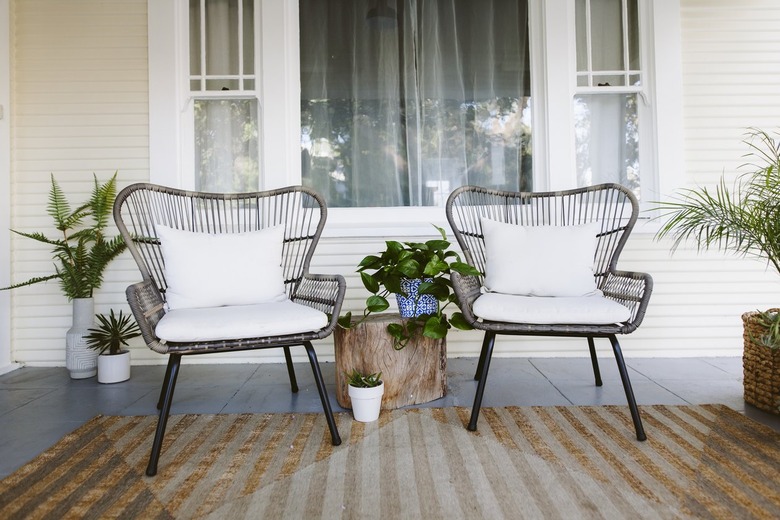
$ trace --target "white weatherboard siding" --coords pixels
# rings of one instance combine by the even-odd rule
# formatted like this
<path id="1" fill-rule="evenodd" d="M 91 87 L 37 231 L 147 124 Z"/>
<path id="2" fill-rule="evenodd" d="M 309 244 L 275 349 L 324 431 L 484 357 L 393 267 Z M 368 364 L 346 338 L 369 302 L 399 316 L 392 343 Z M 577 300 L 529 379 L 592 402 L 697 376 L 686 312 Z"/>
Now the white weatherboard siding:
<path id="1" fill-rule="evenodd" d="M 121 184 L 148 179 L 146 52 L 146 0 L 100 1 L 16 0 L 13 24 L 13 104 L 12 227 L 29 231 L 49 229 L 49 220 L 44 212 L 50 171 L 54 173 L 75 201 L 87 195 L 93 170 L 103 179 L 118 169 Z M 777 1 L 681 0 L 685 171 L 679 172 L 680 185 L 712 184 L 725 172 L 733 178 L 747 148 L 740 143 L 746 128 L 753 126 L 772 130 L 780 128 L 780 8 Z M 622 258 L 620 268 L 649 271 L 655 279 L 655 289 L 646 321 L 638 331 L 622 340 L 626 356 L 740 355 L 742 347 L 741 312 L 780 305 L 780 277 L 757 262 L 713 253 L 699 254 L 689 246 L 670 256 L 668 243 L 655 243 L 651 225 L 639 226 Z M 35 365 L 62 365 L 64 361 L 64 334 L 70 324 L 70 306 L 54 284 L 16 290 L 12 296 L 12 360 Z M 347 310 L 359 311 L 367 295 L 353 269 L 363 256 L 380 250 L 386 237 L 323 238 L 311 271 L 344 274 L 348 280 Z M 495 355 L 586 355 L 585 340 L 548 340 L 499 338 Z M 97 309 L 124 308 L 124 287 L 139 278 L 132 260 L 125 256 L 110 268 L 105 285 L 97 294 Z M 48 252 L 26 240 L 14 238 L 12 276 L 14 281 L 49 272 Z M 481 342 L 480 334 L 456 332 L 450 334 L 447 345 L 451 356 L 477 355 Z M 280 353 L 273 351 L 222 356 L 225 361 L 281 360 Z M 136 342 L 133 349 L 134 363 L 160 363 L 163 359 Z M 332 360 L 332 344 L 325 340 L 319 350 L 321 360 Z M 302 349 L 293 349 L 297 360 L 305 360 Z M 596 345 L 605 353 L 610 349 L 605 340 Z"/>
<path id="2" fill-rule="evenodd" d="M 73 204 L 81 204 L 91 192 L 93 171 L 104 182 L 118 169 L 121 186 L 148 178 L 147 24 L 146 0 L 101 1 L 12 0 L 12 100 L 14 112 L 12 127 L 12 228 L 28 232 L 41 231 L 53 237 L 51 220 L 45 211 L 52 172 Z M 64 335 L 71 323 L 71 306 L 55 282 L 12 290 L 12 353 L 14 361 L 38 365 L 64 365 Z M 20 281 L 54 272 L 47 248 L 15 235 L 12 239 L 12 281 Z M 129 260 L 112 264 L 106 275 L 106 282 L 96 295 L 96 310 L 103 313 L 111 306 L 127 308 L 123 292 L 124 281 L 134 276 Z"/>

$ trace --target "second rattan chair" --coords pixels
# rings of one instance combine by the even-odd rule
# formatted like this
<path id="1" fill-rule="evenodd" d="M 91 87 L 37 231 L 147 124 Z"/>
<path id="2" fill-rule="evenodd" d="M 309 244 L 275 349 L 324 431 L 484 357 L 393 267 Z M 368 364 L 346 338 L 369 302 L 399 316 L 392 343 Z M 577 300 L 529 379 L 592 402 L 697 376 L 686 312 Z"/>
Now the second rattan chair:
<path id="1" fill-rule="evenodd" d="M 325 202 L 316 192 L 298 186 L 263 192 L 235 194 L 217 194 L 185 191 L 151 184 L 134 184 L 121 191 L 115 200 L 114 215 L 117 226 L 140 270 L 143 280 L 127 288 L 128 302 L 149 349 L 170 356 L 158 404 L 159 418 L 146 474 L 155 476 L 182 356 L 282 347 L 284 351 L 292 392 L 298 392 L 290 351 L 291 346 L 303 346 L 307 352 L 334 446 L 341 443 L 312 341 L 328 336 L 336 326 L 346 287 L 343 276 L 309 274 L 310 261 L 323 229 L 327 213 Z"/>
<path id="2" fill-rule="evenodd" d="M 616 270 L 617 260 L 638 217 L 638 202 L 630 190 L 615 184 L 602 185 L 557 192 L 535 193 L 506 192 L 471 186 L 458 187 L 450 196 L 446 206 L 447 217 L 467 261 L 483 273 L 481 277 L 452 274 L 452 284 L 465 318 L 474 328 L 485 332 L 476 375 L 478 385 L 468 429 L 476 430 L 496 335 L 563 336 L 587 338 L 596 385 L 601 386 L 602 382 L 594 344 L 594 338 L 609 338 L 617 364 L 638 440 L 646 438 L 617 336 L 634 332 L 643 320 L 652 290 L 652 279 L 649 274 Z"/>

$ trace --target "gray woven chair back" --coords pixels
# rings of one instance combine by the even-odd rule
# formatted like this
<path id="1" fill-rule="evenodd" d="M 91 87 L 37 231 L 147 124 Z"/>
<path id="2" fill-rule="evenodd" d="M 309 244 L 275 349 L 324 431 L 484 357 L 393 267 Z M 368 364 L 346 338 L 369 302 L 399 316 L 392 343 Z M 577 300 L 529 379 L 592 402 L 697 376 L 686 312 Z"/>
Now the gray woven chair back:
<path id="1" fill-rule="evenodd" d="M 261 192 L 231 194 L 192 192 L 146 183 L 130 185 L 118 194 L 114 208 L 114 218 L 145 280 L 151 279 L 163 294 L 167 287 L 162 256 L 156 226 L 162 225 L 181 230 L 213 234 L 251 232 L 280 225 L 285 227 L 282 263 L 288 297 L 293 293 L 303 274 L 307 272 L 314 248 L 320 237 L 326 218 L 326 205 L 318 194 L 304 187 L 296 186 Z"/>
<path id="2" fill-rule="evenodd" d="M 527 226 L 539 226 L 550 225 L 561 226 L 600 223 L 597 248 L 594 260 L 594 270 L 597 286 L 602 288 L 608 270 L 614 270 L 619 256 L 638 216 L 638 204 L 636 198 L 628 189 L 616 184 L 602 184 L 590 187 L 554 192 L 512 192 L 493 190 L 475 186 L 463 186 L 452 192 L 447 202 L 447 216 L 456 238 L 465 255 L 476 268 L 485 273 L 485 248 L 480 219 L 484 217 L 496 221 Z"/>

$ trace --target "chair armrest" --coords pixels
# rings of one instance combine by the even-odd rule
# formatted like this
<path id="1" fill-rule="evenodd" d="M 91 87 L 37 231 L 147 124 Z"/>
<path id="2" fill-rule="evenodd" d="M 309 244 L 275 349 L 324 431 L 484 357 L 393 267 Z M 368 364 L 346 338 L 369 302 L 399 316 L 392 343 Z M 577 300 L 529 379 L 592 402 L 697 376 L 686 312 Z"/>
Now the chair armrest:
<path id="1" fill-rule="evenodd" d="M 321 337 L 326 337 L 335 329 L 344 299 L 346 291 L 346 281 L 342 275 L 328 275 L 305 273 L 290 298 L 293 302 L 311 307 L 327 314 L 330 320 L 329 325 L 321 331 Z"/>
<path id="2" fill-rule="evenodd" d="M 652 277 L 647 273 L 624 271 L 610 271 L 601 289 L 605 296 L 622 304 L 631 310 L 631 319 L 627 322 L 625 333 L 632 332 L 640 325 L 644 317 L 649 301 L 653 286 Z"/>
<path id="3" fill-rule="evenodd" d="M 472 326 L 480 320 L 473 314 L 472 307 L 474 302 L 481 294 L 481 283 L 479 277 L 470 275 L 463 275 L 454 271 L 450 274 L 450 280 L 457 299 L 458 305 L 465 320 Z"/>
<path id="4" fill-rule="evenodd" d="M 151 280 L 147 280 L 129 286 L 126 290 L 127 301 L 138 325 L 145 342 L 150 349 L 163 354 L 168 352 L 166 345 L 159 340 L 155 333 L 156 326 L 165 313 L 164 300 L 160 292 Z"/>

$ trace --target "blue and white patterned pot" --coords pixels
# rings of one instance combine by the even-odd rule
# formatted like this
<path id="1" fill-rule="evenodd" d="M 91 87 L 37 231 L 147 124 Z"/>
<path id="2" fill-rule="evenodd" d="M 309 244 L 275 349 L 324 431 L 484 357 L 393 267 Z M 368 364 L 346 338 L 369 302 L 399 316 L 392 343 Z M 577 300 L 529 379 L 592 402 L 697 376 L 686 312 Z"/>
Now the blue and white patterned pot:
<path id="1" fill-rule="evenodd" d="M 410 318 L 417 317 L 424 314 L 435 314 L 438 310 L 438 300 L 432 295 L 428 294 L 418 295 L 418 289 L 423 280 L 421 279 L 405 279 L 401 281 L 401 286 L 408 296 L 401 294 L 396 294 L 397 302 L 400 314 L 402 318 Z M 424 281 L 431 282 L 432 278 L 428 278 Z"/>

